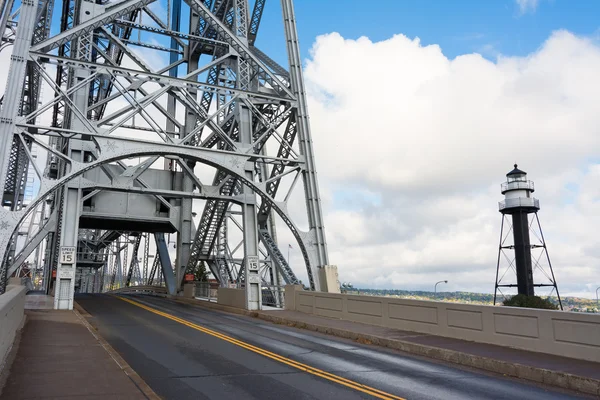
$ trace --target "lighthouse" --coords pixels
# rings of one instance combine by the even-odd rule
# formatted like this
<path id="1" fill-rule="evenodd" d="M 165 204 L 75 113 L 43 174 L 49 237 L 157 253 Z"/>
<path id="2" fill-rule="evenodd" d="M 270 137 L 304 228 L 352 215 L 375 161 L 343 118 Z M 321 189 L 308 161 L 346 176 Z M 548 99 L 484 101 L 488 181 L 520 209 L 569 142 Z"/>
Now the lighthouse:
<path id="1" fill-rule="evenodd" d="M 519 169 L 516 163 L 514 169 L 506 174 L 507 181 L 501 184 L 501 192 L 505 199 L 499 203 L 499 210 L 502 215 L 502 219 L 494 301 L 495 305 L 497 294 L 503 288 L 517 288 L 518 295 L 535 296 L 535 287 L 553 287 L 560 302 L 560 297 L 541 228 L 538 215 L 540 208 L 539 200 L 532 196 L 535 189 L 534 183 L 527 178 L 527 173 Z M 510 262 L 509 267 L 505 273 L 500 276 L 500 267 L 501 257 L 503 253 Z M 540 270 L 548 281 L 547 283 L 534 283 L 534 272 L 536 268 Z M 503 283 L 508 271 L 514 269 L 516 273 L 516 283 Z M 545 271 L 540 262 L 544 253 L 548 264 L 549 274 Z M 506 244 L 510 236 L 510 229 L 512 231 L 513 244 Z M 533 235 L 536 242 L 532 244 L 532 239 L 530 233 L 534 229 L 538 229 Z M 539 253 L 532 258 L 532 251 Z M 509 227 L 509 231 L 505 233 L 505 228 Z"/>

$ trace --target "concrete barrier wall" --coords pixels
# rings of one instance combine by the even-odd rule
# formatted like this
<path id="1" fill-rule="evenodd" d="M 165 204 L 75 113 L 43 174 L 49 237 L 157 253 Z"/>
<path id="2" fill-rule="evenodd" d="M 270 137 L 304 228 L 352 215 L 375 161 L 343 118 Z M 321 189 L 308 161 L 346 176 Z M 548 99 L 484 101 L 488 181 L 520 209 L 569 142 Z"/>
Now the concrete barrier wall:
<path id="1" fill-rule="evenodd" d="M 0 296 L 0 371 L 2 370 L 7 356 L 13 344 L 16 333 L 22 323 L 24 315 L 24 310 L 26 287 L 9 285 L 6 292 Z"/>
<path id="2" fill-rule="evenodd" d="M 335 294 L 303 291 L 289 285 L 286 289 L 286 299 L 293 295 L 294 301 L 286 303 L 286 308 L 317 315 L 405 330 L 509 347 L 593 361 L 600 362 L 600 315 L 567 312 L 506 307 L 483 306 L 429 301 L 422 301 L 381 297 Z"/>
<path id="3" fill-rule="evenodd" d="M 229 288 L 225 288 L 219 287 L 217 291 L 217 303 L 219 304 L 245 309 L 246 307 L 246 303 L 245 298 L 246 294 L 244 289 Z"/>

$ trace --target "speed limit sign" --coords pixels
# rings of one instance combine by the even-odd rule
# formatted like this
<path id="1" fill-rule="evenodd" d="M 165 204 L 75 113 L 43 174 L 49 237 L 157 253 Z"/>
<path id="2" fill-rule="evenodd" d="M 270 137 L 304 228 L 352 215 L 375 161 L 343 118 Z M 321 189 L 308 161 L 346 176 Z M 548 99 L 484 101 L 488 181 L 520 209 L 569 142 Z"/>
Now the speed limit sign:
<path id="1" fill-rule="evenodd" d="M 63 264 L 74 264 L 75 262 L 75 247 L 66 246 L 62 246 L 60 250 L 60 263 Z"/>

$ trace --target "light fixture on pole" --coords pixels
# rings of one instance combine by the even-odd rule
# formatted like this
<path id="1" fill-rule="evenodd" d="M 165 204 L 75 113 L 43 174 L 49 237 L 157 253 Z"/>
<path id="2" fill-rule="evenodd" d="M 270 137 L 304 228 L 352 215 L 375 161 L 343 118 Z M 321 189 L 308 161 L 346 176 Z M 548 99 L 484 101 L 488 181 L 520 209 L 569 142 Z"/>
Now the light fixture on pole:
<path id="1" fill-rule="evenodd" d="M 600 304 L 598 292 L 600 289 L 600 285 L 596 290 L 597 300 L 597 304 Z"/>
<path id="2" fill-rule="evenodd" d="M 440 281 L 435 284 L 434 289 L 434 293 L 437 293 L 437 285 L 440 283 L 446 283 L 447 285 L 448 281 L 446 280 L 442 280 L 444 281 Z"/>

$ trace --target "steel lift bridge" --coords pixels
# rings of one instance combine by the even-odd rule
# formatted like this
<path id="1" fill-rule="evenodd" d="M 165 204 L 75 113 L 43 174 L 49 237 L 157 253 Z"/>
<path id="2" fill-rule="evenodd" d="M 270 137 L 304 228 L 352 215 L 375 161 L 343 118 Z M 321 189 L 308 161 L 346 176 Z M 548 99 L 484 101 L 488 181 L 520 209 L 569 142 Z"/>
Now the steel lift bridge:
<path id="1" fill-rule="evenodd" d="M 247 309 L 261 308 L 261 302 L 279 304 L 281 285 L 300 283 L 277 244 L 276 227 L 289 228 L 305 261 L 309 289 L 327 291 L 328 257 L 292 0 L 280 0 L 284 31 L 280 40 L 287 48 L 289 69 L 281 66 L 255 46 L 266 0 L 126 0 L 122 1 L 46 0 L 0 0 L 3 32 L 0 55 L 11 54 L 0 112 L 0 186 L 4 188 L 0 218 L 0 295 L 11 276 L 28 276 L 35 288 L 55 295 L 55 308 L 70 309 L 73 305 L 73 293 L 107 291 L 127 286 L 163 284 L 171 295 L 180 290 L 185 274 L 204 264 L 222 286 L 245 288 Z M 304 188 L 307 217 L 302 231 L 287 209 L 289 199 L 302 195 L 300 185 Z"/>

